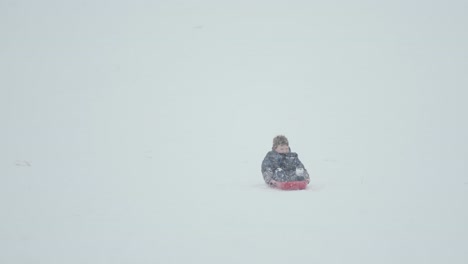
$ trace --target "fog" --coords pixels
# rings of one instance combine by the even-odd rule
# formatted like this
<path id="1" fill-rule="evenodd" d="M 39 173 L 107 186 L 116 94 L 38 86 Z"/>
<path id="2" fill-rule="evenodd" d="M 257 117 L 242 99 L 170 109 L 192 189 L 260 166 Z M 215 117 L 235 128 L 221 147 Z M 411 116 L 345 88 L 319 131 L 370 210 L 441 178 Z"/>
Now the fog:
<path id="1" fill-rule="evenodd" d="M 236 1 L 6 1 L 0 1 L 0 225 L 0 263 L 295 263 L 466 263 L 468 259 L 468 145 L 467 138 L 468 32 L 467 3 L 463 1 Z M 301 191 L 281 191 L 265 186 L 259 167 L 277 134 L 284 134 L 312 177 L 309 187 Z"/>

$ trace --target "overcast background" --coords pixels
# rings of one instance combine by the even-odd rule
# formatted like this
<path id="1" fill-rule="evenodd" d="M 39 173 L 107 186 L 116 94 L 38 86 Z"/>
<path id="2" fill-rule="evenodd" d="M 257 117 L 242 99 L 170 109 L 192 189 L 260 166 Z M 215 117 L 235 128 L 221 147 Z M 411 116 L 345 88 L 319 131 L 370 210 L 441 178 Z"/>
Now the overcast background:
<path id="1" fill-rule="evenodd" d="M 0 0 L 0 263 L 295 263 L 466 263 L 468 259 L 468 147 L 467 136 L 468 34 L 467 1 L 439 1 L 207 1 L 14 1 Z M 266 188 L 260 172 L 261 162 L 277 134 L 285 134 L 312 176 L 308 190 L 287 192 Z"/>

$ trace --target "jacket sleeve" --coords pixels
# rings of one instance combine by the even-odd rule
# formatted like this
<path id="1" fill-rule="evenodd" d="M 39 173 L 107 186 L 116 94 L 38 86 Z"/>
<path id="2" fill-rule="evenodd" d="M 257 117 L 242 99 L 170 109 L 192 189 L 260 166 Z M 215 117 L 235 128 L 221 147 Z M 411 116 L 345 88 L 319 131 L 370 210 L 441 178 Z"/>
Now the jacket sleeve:
<path id="1" fill-rule="evenodd" d="M 300 160 L 297 154 L 296 155 L 295 162 L 296 168 L 303 168 L 305 169 L 303 164 Z"/>
<path id="2" fill-rule="evenodd" d="M 278 157 L 271 151 L 269 152 L 268 152 L 264 159 L 262 163 L 261 169 L 262 173 L 268 170 L 269 169 L 273 171 L 280 167 L 280 162 Z"/>
<path id="3" fill-rule="evenodd" d="M 296 168 L 301 168 L 305 171 L 303 173 L 303 177 L 309 182 L 310 182 L 310 178 L 309 174 L 307 170 L 304 166 L 303 164 L 298 157 L 297 155 L 296 160 Z"/>

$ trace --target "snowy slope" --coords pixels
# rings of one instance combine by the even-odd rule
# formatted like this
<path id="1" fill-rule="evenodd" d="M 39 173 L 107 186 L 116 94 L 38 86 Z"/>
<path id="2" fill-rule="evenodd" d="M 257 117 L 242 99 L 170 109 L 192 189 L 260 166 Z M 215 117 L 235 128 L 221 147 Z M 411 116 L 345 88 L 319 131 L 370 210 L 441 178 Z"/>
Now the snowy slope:
<path id="1" fill-rule="evenodd" d="M 406 263 L 466 263 L 468 259 L 468 155 L 466 103 L 468 43 L 466 5 L 459 1 L 425 1 L 359 2 L 255 1 L 79 1 L 1 1 L 0 6 L 0 123 L 0 263 Z M 307 190 L 288 192 L 269 189 L 263 182 L 259 166 L 276 134 L 285 134 L 313 178 Z"/>

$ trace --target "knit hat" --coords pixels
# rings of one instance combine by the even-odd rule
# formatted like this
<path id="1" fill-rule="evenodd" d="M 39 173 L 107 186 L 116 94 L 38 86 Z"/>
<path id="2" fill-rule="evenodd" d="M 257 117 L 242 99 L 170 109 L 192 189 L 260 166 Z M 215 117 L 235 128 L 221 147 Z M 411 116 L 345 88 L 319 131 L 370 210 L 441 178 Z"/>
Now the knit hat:
<path id="1" fill-rule="evenodd" d="M 275 150 L 277 146 L 281 145 L 285 145 L 289 146 L 289 143 L 287 138 L 283 135 L 280 135 L 276 136 L 273 140 L 273 145 L 272 149 Z"/>

